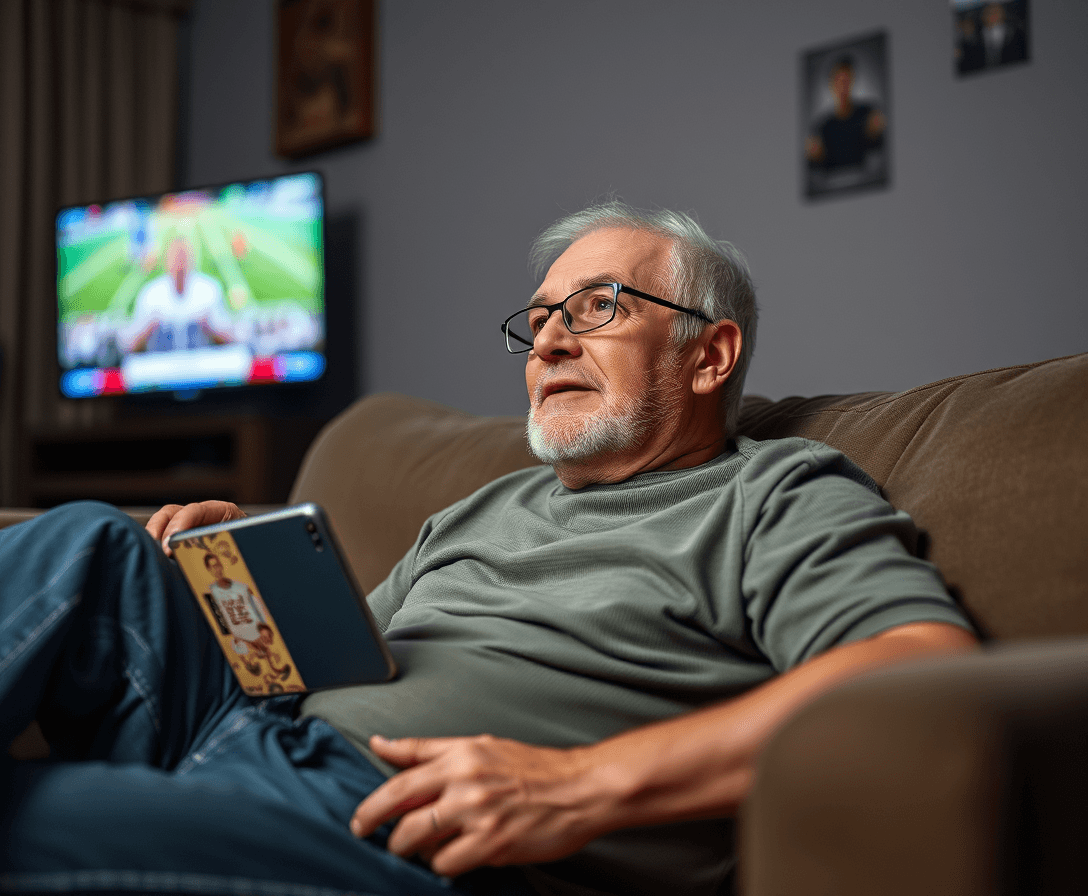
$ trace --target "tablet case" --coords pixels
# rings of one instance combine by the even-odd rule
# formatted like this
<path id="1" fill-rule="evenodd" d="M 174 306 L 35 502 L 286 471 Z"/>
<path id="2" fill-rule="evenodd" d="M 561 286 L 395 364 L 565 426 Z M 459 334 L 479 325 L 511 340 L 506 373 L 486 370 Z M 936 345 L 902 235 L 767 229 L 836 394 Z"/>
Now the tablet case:
<path id="1" fill-rule="evenodd" d="M 250 695 L 259 696 L 389 680 L 395 673 L 394 662 L 337 544 L 325 513 L 311 502 L 240 520 L 178 532 L 169 541 L 179 566 L 241 686 Z"/>

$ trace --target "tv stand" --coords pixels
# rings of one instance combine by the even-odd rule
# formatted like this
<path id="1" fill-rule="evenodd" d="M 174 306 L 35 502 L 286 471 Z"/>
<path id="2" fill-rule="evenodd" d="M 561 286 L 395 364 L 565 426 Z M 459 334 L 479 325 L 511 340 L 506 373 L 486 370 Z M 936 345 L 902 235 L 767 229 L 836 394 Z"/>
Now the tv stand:
<path id="1" fill-rule="evenodd" d="M 305 451 L 320 427 L 321 421 L 270 418 L 252 415 L 152 417 L 81 429 L 45 429 L 32 432 L 28 442 L 24 473 L 19 485 L 23 507 L 50 507 L 70 500 L 93 499 L 124 506 L 157 507 L 163 504 L 222 499 L 241 504 L 284 503 Z"/>

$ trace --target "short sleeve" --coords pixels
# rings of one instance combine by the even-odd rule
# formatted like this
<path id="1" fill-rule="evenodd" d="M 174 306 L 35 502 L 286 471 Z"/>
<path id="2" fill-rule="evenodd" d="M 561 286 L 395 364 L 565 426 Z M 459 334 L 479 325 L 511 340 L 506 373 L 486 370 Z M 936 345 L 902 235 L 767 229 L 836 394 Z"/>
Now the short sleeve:
<path id="1" fill-rule="evenodd" d="M 742 584 L 746 611 L 755 644 L 780 672 L 838 645 L 874 635 L 889 628 L 914 622 L 942 622 L 972 628 L 948 593 L 936 568 L 915 555 L 918 534 L 910 517 L 884 501 L 867 475 L 838 452 L 817 443 L 803 443 L 806 448 L 756 458 L 753 480 L 745 487 L 746 553 Z"/>

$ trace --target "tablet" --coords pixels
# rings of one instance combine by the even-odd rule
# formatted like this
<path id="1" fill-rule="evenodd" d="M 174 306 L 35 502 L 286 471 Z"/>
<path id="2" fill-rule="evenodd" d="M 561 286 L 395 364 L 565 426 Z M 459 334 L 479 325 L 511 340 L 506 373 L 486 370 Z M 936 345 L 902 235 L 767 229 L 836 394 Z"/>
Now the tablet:
<path id="1" fill-rule="evenodd" d="M 168 542 L 197 602 L 244 691 L 253 696 L 312 691 L 339 686 L 386 681 L 396 674 L 395 663 L 338 545 L 326 515 L 317 504 L 307 503 L 260 515 L 175 533 Z"/>

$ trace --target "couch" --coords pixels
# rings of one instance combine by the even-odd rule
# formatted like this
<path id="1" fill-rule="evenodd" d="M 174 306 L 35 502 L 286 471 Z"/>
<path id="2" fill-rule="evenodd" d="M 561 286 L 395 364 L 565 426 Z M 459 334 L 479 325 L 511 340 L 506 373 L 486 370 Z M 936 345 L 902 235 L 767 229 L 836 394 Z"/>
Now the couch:
<path id="1" fill-rule="evenodd" d="M 1081 853 L 1088 842 L 1088 455 L 1088 353 L 946 379 L 902 392 L 745 400 L 739 429 L 755 439 L 798 435 L 822 440 L 844 451 L 876 480 L 892 503 L 912 513 L 923 534 L 923 547 L 987 642 L 978 654 L 905 664 L 841 686 L 802 710 L 776 734 L 763 756 L 739 826 L 739 890 L 750 896 L 782 895 L 1068 893 L 1088 891 Z M 375 586 L 414 540 L 425 518 L 495 477 L 535 462 L 525 451 L 522 418 L 476 416 L 420 399 L 386 393 L 362 398 L 325 427 L 306 454 L 289 501 L 316 501 L 328 511 L 363 589 Z M 1 526 L 34 511 L 0 511 Z"/>

